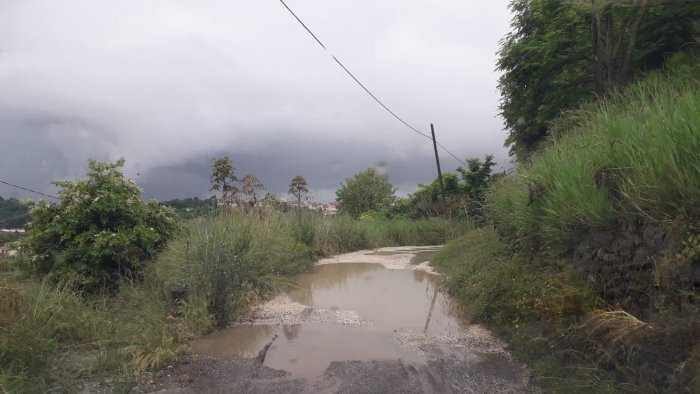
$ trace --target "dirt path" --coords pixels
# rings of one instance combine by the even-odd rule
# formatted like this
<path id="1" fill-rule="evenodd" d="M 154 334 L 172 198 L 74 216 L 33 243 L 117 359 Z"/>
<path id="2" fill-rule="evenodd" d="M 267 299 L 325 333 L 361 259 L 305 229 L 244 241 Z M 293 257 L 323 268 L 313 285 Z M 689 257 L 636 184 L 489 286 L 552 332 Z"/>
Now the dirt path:
<path id="1" fill-rule="evenodd" d="M 299 288 L 282 295 L 261 306 L 232 328 L 192 343 L 192 351 L 183 362 L 156 374 L 140 388 L 140 392 L 163 393 L 509 393 L 534 392 L 528 382 L 529 370 L 512 359 L 501 343 L 482 327 L 461 321 L 448 297 L 439 290 L 439 279 L 425 261 L 437 247 L 404 247 L 355 252 L 319 261 L 316 272 L 299 278 Z"/>

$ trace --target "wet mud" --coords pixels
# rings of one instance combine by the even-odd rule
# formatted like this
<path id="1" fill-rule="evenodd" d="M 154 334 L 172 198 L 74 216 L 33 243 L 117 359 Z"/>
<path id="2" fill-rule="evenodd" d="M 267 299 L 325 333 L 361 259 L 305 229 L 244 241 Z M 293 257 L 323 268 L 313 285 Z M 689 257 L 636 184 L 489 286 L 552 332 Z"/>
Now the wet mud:
<path id="1" fill-rule="evenodd" d="M 158 374 L 142 391 L 167 393 L 224 392 L 275 393 L 401 393 L 484 392 L 513 393 L 534 391 L 529 385 L 527 368 L 513 360 L 500 342 L 485 329 L 462 320 L 456 306 L 442 290 L 440 276 L 416 268 L 427 261 L 436 252 L 434 248 L 391 248 L 353 253 L 322 261 L 313 272 L 297 278 L 297 286 L 260 307 L 230 328 L 191 342 L 191 353 L 186 362 Z"/>

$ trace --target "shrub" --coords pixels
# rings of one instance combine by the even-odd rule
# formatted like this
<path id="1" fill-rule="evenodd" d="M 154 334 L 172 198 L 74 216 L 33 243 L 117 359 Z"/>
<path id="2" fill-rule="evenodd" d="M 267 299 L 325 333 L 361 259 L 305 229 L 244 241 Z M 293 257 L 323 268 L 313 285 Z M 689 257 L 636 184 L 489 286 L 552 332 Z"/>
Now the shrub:
<path id="1" fill-rule="evenodd" d="M 113 287 L 119 279 L 126 276 L 132 278 L 137 277 L 145 261 L 153 257 L 173 235 L 178 227 L 174 211 L 153 201 L 145 203 L 142 198 L 142 191 L 133 181 L 127 180 L 119 170 L 124 164 L 123 159 L 113 164 L 90 161 L 87 179 L 75 182 L 61 181 L 54 183 L 60 190 L 61 201 L 57 204 L 39 203 L 31 210 L 32 220 L 29 235 L 23 245 L 37 271 L 54 274 L 58 278 L 73 276 L 78 277 L 78 284 L 83 288 Z"/>

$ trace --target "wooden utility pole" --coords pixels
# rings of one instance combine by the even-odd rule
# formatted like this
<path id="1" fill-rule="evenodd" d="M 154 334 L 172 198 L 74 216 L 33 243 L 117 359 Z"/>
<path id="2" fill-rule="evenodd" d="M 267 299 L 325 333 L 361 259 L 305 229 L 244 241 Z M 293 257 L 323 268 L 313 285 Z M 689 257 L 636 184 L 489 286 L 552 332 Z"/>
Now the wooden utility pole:
<path id="1" fill-rule="evenodd" d="M 434 151 L 436 160 L 438 175 L 443 202 L 446 201 L 445 191 L 444 186 L 441 170 L 438 152 L 436 139 L 435 135 L 434 126 L 431 122 L 431 131 L 434 148 Z"/>

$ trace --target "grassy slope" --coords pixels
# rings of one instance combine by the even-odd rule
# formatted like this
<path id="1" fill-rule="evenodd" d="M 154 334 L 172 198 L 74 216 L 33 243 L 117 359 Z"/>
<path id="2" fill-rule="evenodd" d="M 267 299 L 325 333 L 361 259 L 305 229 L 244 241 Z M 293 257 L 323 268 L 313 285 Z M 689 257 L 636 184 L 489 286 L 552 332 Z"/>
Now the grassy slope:
<path id="1" fill-rule="evenodd" d="M 0 392 L 45 392 L 50 389 L 74 388 L 76 383 L 88 379 L 111 378 L 116 389 L 127 390 L 135 384 L 134 376 L 141 370 L 161 367 L 177 358 L 186 339 L 206 333 L 245 310 L 251 304 L 288 284 L 292 275 L 310 268 L 317 257 L 365 248 L 415 244 L 438 244 L 460 236 L 467 228 L 462 224 L 436 219 L 416 221 L 363 222 L 341 217 L 328 217 L 267 212 L 263 214 L 242 214 L 201 219 L 191 222 L 187 232 L 173 242 L 145 272 L 145 280 L 140 283 L 123 283 L 118 294 L 85 296 L 73 292 L 70 283 L 56 284 L 40 281 L 23 273 L 21 260 L 0 260 Z M 170 290 L 185 287 L 188 294 L 185 302 L 178 303 L 171 301 Z"/>
<path id="2" fill-rule="evenodd" d="M 504 179 L 492 189 L 489 206 L 498 229 L 513 234 L 522 246 L 557 245 L 572 240 L 581 229 L 613 227 L 619 220 L 645 219 L 654 221 L 677 220 L 681 218 L 697 218 L 700 214 L 700 204 L 690 203 L 700 201 L 700 79 L 700 60 L 695 56 L 671 71 L 652 74 L 602 104 L 572 113 L 559 120 L 555 128 L 576 125 L 574 129 L 556 138 L 527 164 L 520 167 L 515 175 Z"/>
<path id="3" fill-rule="evenodd" d="M 572 113 L 559 120 L 558 127 L 576 125 L 569 133 L 558 136 L 529 162 L 491 188 L 488 207 L 495 227 L 470 231 L 465 237 L 450 243 L 436 257 L 436 266 L 449 276 L 449 286 L 475 321 L 488 325 L 509 341 L 516 353 L 531 365 L 536 382 L 551 392 L 700 392 L 700 298 L 697 291 L 672 281 L 664 286 L 660 280 L 663 276 L 688 279 L 690 267 L 700 261 L 700 123 L 700 67 L 697 57 L 677 62 L 672 71 L 650 75 L 604 103 Z M 575 243 L 581 231 L 616 230 L 623 224 L 642 222 L 685 229 L 675 251 L 656 263 L 655 283 L 648 283 L 655 321 L 646 323 L 600 298 L 594 283 L 571 266 L 565 246 Z M 671 276 L 663 273 L 669 270 L 676 270 Z"/>

